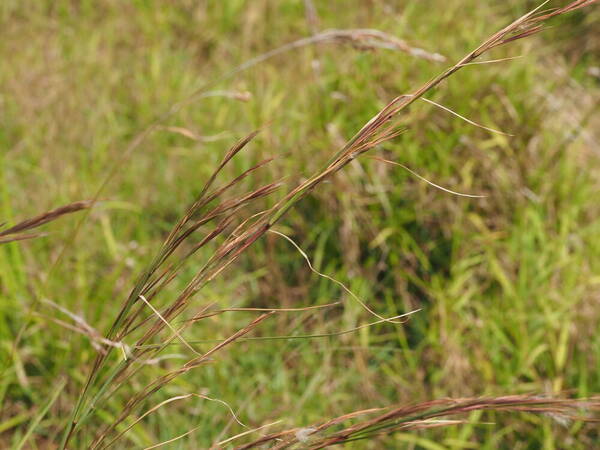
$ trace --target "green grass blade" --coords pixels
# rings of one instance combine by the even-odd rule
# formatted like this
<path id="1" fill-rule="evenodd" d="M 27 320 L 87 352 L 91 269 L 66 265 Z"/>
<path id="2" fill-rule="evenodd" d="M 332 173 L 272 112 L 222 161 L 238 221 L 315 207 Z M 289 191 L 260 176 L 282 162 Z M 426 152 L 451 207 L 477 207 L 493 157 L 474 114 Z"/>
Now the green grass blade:
<path id="1" fill-rule="evenodd" d="M 13 448 L 13 450 L 18 450 L 22 449 L 25 444 L 29 439 L 41 421 L 55 402 L 65 386 L 66 382 L 63 378 L 58 384 L 47 403 L 41 408 L 32 420 L 27 429 L 24 435 L 21 439 Z"/>

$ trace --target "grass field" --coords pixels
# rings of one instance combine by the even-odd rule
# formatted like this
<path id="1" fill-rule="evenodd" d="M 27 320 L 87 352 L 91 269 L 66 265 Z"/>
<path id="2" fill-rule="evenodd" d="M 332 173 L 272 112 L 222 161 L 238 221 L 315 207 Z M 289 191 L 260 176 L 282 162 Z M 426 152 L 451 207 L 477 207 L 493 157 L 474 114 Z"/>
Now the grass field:
<path id="1" fill-rule="evenodd" d="M 175 327 L 210 303 L 220 308 L 301 308 L 340 302 L 332 307 L 276 313 L 202 366 L 181 375 L 142 403 L 142 408 L 116 428 L 122 431 L 144 412 L 173 397 L 200 394 L 165 404 L 128 430 L 112 448 L 144 448 L 196 429 L 192 433 L 161 448 L 205 448 L 245 431 L 229 410 L 250 429 L 281 420 L 264 432 L 307 426 L 357 410 L 440 399 L 518 394 L 583 397 L 600 394 L 600 10 L 596 4 L 551 20 L 546 31 L 493 50 L 481 60 L 519 58 L 462 68 L 425 97 L 455 112 L 417 101 L 399 117 L 406 132 L 372 149 L 370 155 L 398 162 L 445 189 L 486 197 L 463 197 L 439 190 L 398 166 L 367 157 L 357 158 L 302 200 L 275 227 L 307 253 L 315 272 L 288 239 L 269 232 L 200 291 Z M 100 197 L 95 206 L 43 226 L 43 237 L 0 245 L 0 447 L 51 449 L 58 446 L 98 351 L 77 318 L 104 334 L 109 329 L 136 281 L 224 155 L 236 141 L 259 127 L 261 133 L 218 175 L 220 185 L 268 157 L 276 159 L 235 186 L 240 193 L 281 180 L 280 190 L 248 207 L 251 214 L 266 208 L 325 164 L 337 149 L 395 96 L 412 91 L 455 62 L 496 31 L 539 4 L 529 1 L 309 1 L 1 0 L 0 11 L 0 223 L 11 224 L 70 202 Z M 599 427 L 546 414 L 476 411 L 459 417 L 468 423 L 398 433 L 348 444 L 348 448 L 483 449 L 591 449 L 600 442 Z M 172 340 L 161 361 L 147 366 L 99 404 L 68 448 L 87 448 L 99 429 L 115 421 L 128 399 L 158 376 L 180 367 L 194 355 L 178 340 Z M 377 29 L 422 50 L 409 52 L 340 39 L 297 47 L 259 62 L 252 59 L 271 50 L 330 29 Z M 185 330 L 185 340 L 202 354 L 258 316 L 256 311 L 234 311 L 204 319 Z M 203 247 L 156 299 L 159 310 L 180 293 L 211 253 Z M 418 310 L 401 325 L 378 321 L 339 285 L 315 271 L 337 279 L 379 315 L 390 317 Z M 131 143 L 158 118 L 162 120 L 133 148 Z M 456 114 L 509 135 L 494 133 L 461 120 Z M 173 333 L 166 327 L 150 343 L 165 342 Z M 162 117 L 176 102 L 188 99 L 174 114 Z M 123 356 L 115 350 L 108 359 L 116 364 Z M 257 439 L 262 430 L 232 443 Z M 200 87 L 205 94 L 188 97 Z"/>

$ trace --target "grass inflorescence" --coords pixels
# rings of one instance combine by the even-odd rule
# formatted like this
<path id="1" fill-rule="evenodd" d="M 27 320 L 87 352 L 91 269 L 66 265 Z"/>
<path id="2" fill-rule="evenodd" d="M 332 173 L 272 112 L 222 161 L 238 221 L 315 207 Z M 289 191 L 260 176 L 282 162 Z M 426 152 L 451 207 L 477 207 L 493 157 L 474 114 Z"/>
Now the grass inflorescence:
<path id="1" fill-rule="evenodd" d="M 557 421 L 592 421 L 599 404 L 597 398 L 579 399 L 557 398 L 567 383 L 564 376 L 570 329 L 559 328 L 554 358 L 553 395 L 549 397 L 525 395 L 437 400 L 407 406 L 361 410 L 307 427 L 287 429 L 254 439 L 268 425 L 247 426 L 229 402 L 204 392 L 171 392 L 170 386 L 193 388 L 188 381 L 204 370 L 216 384 L 215 368 L 225 348 L 261 340 L 273 343 L 273 350 L 288 365 L 297 350 L 274 347 L 277 340 L 290 342 L 297 338 L 307 343 L 307 356 L 315 338 L 335 339 L 352 331 L 368 349 L 385 340 L 386 335 L 368 335 L 372 325 L 388 325 L 400 346 L 407 371 L 417 374 L 435 356 L 433 348 L 413 355 L 423 328 L 402 331 L 403 324 L 424 307 L 416 304 L 392 305 L 365 299 L 363 285 L 342 282 L 322 268 L 328 251 L 324 242 L 313 260 L 288 234 L 288 229 L 296 220 L 294 210 L 301 212 L 318 186 L 326 190 L 326 197 L 313 196 L 324 203 L 349 200 L 339 176 L 343 168 L 357 168 L 363 154 L 379 151 L 386 157 L 372 156 L 373 162 L 398 165 L 447 194 L 486 200 L 494 193 L 464 194 L 435 183 L 390 157 L 390 146 L 399 139 L 410 148 L 410 138 L 420 139 L 412 110 L 419 100 L 454 116 L 485 134 L 498 135 L 487 143 L 506 149 L 513 136 L 455 109 L 424 96 L 445 90 L 456 73 L 477 63 L 505 65 L 512 57 L 481 60 L 482 55 L 538 34 L 549 20 L 579 12 L 597 1 L 579 0 L 551 9 L 543 5 L 517 19 L 482 41 L 476 48 L 418 88 L 392 97 L 346 142 L 333 125 L 327 129 L 339 146 L 330 152 L 326 163 L 306 163 L 311 175 L 299 178 L 295 172 L 283 178 L 276 168 L 280 158 L 255 159 L 244 155 L 250 145 L 263 146 L 273 140 L 272 124 L 241 139 L 224 153 L 188 208 L 180 212 L 174 226 L 160 231 L 165 237 L 152 255 L 144 254 L 147 263 L 120 304 L 109 286 L 103 292 L 103 301 L 120 305 L 105 335 L 99 332 L 92 321 L 48 298 L 54 293 L 52 280 L 70 253 L 86 239 L 87 222 L 99 213 L 106 245 L 113 254 L 119 253 L 109 219 L 94 207 L 111 183 L 154 134 L 164 130 L 201 143 L 219 145 L 220 139 L 203 139 L 199 133 L 167 123 L 196 101 L 220 97 L 235 101 L 250 101 L 244 91 L 210 91 L 214 86 L 287 52 L 324 43 L 351 44 L 359 51 L 394 50 L 436 65 L 446 61 L 439 53 L 426 51 L 386 33 L 368 28 L 329 29 L 259 55 L 194 90 L 181 101 L 165 108 L 166 112 L 151 118 L 110 165 L 89 201 L 72 203 L 0 231 L 0 244 L 41 236 L 28 231 L 74 211 L 88 209 L 59 250 L 52 254 L 49 275 L 31 288 L 32 295 L 53 314 L 61 313 L 72 322 L 50 318 L 58 326 L 85 337 L 97 351 L 79 393 L 75 397 L 68 422 L 55 427 L 51 440 L 60 441 L 60 447 L 109 448 L 130 439 L 135 445 L 157 446 L 156 441 L 171 444 L 209 426 L 190 426 L 185 433 L 155 440 L 134 432 L 146 421 L 166 430 L 171 428 L 151 421 L 175 401 L 205 400 L 224 408 L 221 435 L 209 437 L 214 446 L 230 445 L 240 438 L 249 441 L 242 448 L 273 442 L 275 449 L 301 444 L 314 449 L 336 444 L 397 437 L 400 432 L 471 423 L 455 416 L 490 410 L 545 414 Z M 403 249 L 414 254 L 405 264 L 396 292 L 410 298 L 443 298 L 433 317 L 443 323 L 457 319 L 453 313 L 483 286 L 502 290 L 501 298 L 518 297 L 523 272 L 507 275 L 504 255 L 495 254 L 494 246 L 502 233 L 478 214 L 467 211 L 471 226 L 479 231 L 478 254 L 471 254 L 452 265 L 464 270 L 452 279 L 418 243 L 418 233 L 429 233 L 427 224 L 412 237 L 406 234 Z M 233 262 L 247 264 L 253 253 L 269 255 L 276 240 L 290 241 L 320 281 L 340 289 L 345 300 L 300 307 L 282 298 L 281 304 L 222 307 L 216 299 L 220 288 L 227 290 Z M 376 284 L 395 271 L 390 265 L 399 256 L 389 249 L 388 237 L 395 233 L 391 197 L 381 189 L 381 180 L 372 182 L 389 218 L 389 227 L 373 235 L 368 246 L 380 248 L 383 255 L 371 279 Z M 20 363 L 18 349 L 44 315 L 30 310 L 15 339 L 10 359 L 15 360 L 15 374 L 24 389 L 28 382 L 26 371 Z M 422 342 L 439 339 L 448 355 L 446 365 L 460 368 L 464 356 L 448 322 Z M 295 333 L 301 325 L 328 321 L 327 314 L 351 322 L 364 315 L 378 320 L 364 325 L 351 324 L 343 331 Z M 299 317 L 287 333 L 252 337 L 264 326 L 292 313 Z M 533 344 L 506 334 L 497 317 L 491 335 L 508 348 L 514 340 L 525 348 Z M 204 326 L 209 333 L 217 319 L 227 324 L 224 335 L 214 339 L 194 339 L 195 330 Z M 23 446 L 57 398 L 33 418 L 17 446 Z M 541 344 L 522 352 L 525 367 L 550 348 Z M 299 406 L 306 402 L 315 386 L 323 382 L 315 372 L 318 365 L 308 369 L 315 375 L 301 396 Z M 359 349 L 354 349 L 362 376 L 372 370 Z M 256 316 L 227 322 L 224 316 L 231 312 L 251 314 Z M 483 257 L 495 278 L 487 281 L 479 269 Z M 361 255 L 361 243 L 344 242 L 350 254 Z M 448 238 L 445 229 L 427 245 L 439 246 Z M 228 438 L 222 435 L 235 424 L 247 430 Z M 270 382 L 264 381 L 248 399 L 263 396 Z M 384 397 L 369 380 L 368 398 Z M 360 261 L 349 259 L 345 263 L 350 271 L 360 271 Z M 481 371 L 490 383 L 495 375 L 489 364 Z M 446 301 L 452 290 L 459 299 L 454 307 Z M 423 382 L 423 386 L 439 382 L 440 373 Z M 263 292 L 282 292 L 275 284 L 263 288 Z M 434 133 L 453 134 L 433 124 Z M 515 110 L 502 92 L 506 110 Z M 89 277 L 78 271 L 77 285 Z M 427 280 L 422 271 L 441 274 Z M 531 190 L 523 190 L 535 202 L 539 201 Z M 316 79 L 323 78 L 322 70 L 315 66 Z M 361 220 L 350 217 L 343 228 Z M 178 354 L 165 354 L 165 350 L 175 347 Z M 350 207 L 347 212 L 358 217 L 359 211 Z M 559 147 L 552 160 L 565 154 Z M 470 178 L 474 177 L 467 164 L 463 168 Z M 166 391 L 167 399 L 155 400 L 159 395 Z M 465 317 L 478 316 L 471 311 L 465 310 Z M 279 325 L 271 325 L 269 330 L 280 331 Z M 438 396 L 434 387 L 427 397 Z M 423 398 L 423 392 L 414 392 L 415 398 Z M 332 417 L 333 404 L 325 406 Z M 387 373 L 394 379 L 395 375 L 388 365 Z M 121 275 L 112 278 L 123 284 Z M 491 85 L 481 89 L 502 89 Z M 331 287 L 323 290 L 330 297 Z"/>

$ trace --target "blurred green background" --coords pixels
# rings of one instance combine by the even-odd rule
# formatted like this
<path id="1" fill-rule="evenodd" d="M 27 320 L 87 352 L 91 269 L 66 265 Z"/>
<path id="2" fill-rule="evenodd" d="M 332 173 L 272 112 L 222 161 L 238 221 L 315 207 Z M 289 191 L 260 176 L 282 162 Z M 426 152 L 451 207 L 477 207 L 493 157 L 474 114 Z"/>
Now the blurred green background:
<path id="1" fill-rule="evenodd" d="M 538 4 L 530 1 L 311 1 L 317 14 L 308 14 L 306 1 L 1 0 L 0 17 L 0 222 L 12 223 L 71 201 L 91 198 L 113 170 L 117 169 L 73 242 L 78 216 L 67 217 L 47 226 L 48 237 L 0 246 L 0 447 L 15 444 L 62 378 L 68 384 L 36 429 L 26 448 L 54 448 L 96 353 L 88 338 L 56 322 L 71 319 L 40 300 L 49 299 L 80 316 L 101 332 L 110 325 L 138 275 L 233 141 L 262 126 L 264 130 L 225 172 L 223 179 L 236 175 L 267 156 L 277 160 L 246 182 L 245 188 L 285 177 L 286 191 L 318 168 L 392 97 L 417 88 L 515 18 Z M 372 153 L 402 163 L 429 180 L 455 191 L 488 195 L 483 199 L 461 198 L 436 189 L 399 168 L 369 159 L 357 160 L 305 199 L 277 226 L 305 250 L 318 270 L 339 279 L 381 315 L 390 316 L 420 308 L 404 326 L 380 324 L 336 337 L 243 341 L 216 355 L 215 363 L 190 372 L 153 397 L 149 407 L 172 396 L 196 391 L 227 402 L 251 428 L 282 418 L 282 427 L 300 427 L 359 409 L 453 397 L 526 393 L 588 395 L 600 392 L 600 113 L 600 12 L 596 6 L 552 22 L 553 27 L 539 35 L 493 51 L 487 59 L 523 56 L 506 62 L 465 67 L 427 97 L 475 121 L 515 136 L 492 134 L 422 101 L 401 116 L 408 132 Z M 375 321 L 335 284 L 312 273 L 299 253 L 282 238 L 269 234 L 198 296 L 198 305 L 300 308 L 342 300 L 338 308 L 281 314 L 263 323 L 251 336 L 260 337 L 335 333 Z M 497 449 L 591 449 L 600 438 L 597 429 L 528 414 L 471 414 L 469 425 L 399 434 L 355 448 Z M 213 442 L 244 431 L 221 403 L 190 399 L 163 407 L 127 433 L 119 448 L 141 448 L 199 427 L 197 431 L 165 448 L 208 448 Z M 447 62 L 433 62 L 390 49 L 368 50 L 339 42 L 305 47 L 281 54 L 223 81 L 220 77 L 253 57 L 316 32 L 331 29 L 375 28 L 407 41 L 410 45 L 447 56 Z M 255 315 L 237 312 L 202 321 L 185 334 L 190 342 L 226 338 Z M 93 426 L 113 419 L 132 392 L 163 371 L 186 361 L 174 357 L 147 371 L 98 410 Z M 128 159 L 119 159 L 134 137 L 175 103 L 209 82 L 214 95 L 192 101 L 150 134 Z M 173 296 L 193 274 L 194 266 L 169 291 Z M 180 345 L 171 352 L 186 357 Z"/>

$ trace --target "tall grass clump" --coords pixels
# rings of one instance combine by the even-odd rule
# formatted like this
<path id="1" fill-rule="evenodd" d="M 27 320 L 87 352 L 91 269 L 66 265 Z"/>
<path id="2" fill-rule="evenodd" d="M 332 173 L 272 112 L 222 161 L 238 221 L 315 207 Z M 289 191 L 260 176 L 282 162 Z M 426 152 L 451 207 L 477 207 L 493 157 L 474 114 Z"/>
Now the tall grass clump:
<path id="1" fill-rule="evenodd" d="M 416 101 L 425 101 L 492 133 L 504 133 L 480 124 L 424 97 L 465 66 L 482 63 L 502 63 L 502 60 L 479 60 L 489 51 L 540 32 L 548 20 L 594 4 L 598 0 L 576 0 L 561 8 L 545 10 L 544 5 L 521 17 L 492 35 L 453 65 L 409 94 L 398 95 L 390 101 L 349 140 L 333 152 L 326 164 L 277 199 L 274 194 L 289 186 L 284 178 L 243 190 L 248 181 L 272 162 L 270 158 L 259 162 L 229 181 L 219 184 L 225 168 L 250 144 L 260 131 L 254 132 L 240 140 L 227 151 L 190 206 L 172 228 L 123 301 L 107 333 L 102 336 L 84 320 L 52 303 L 47 304 L 72 318 L 77 331 L 87 336 L 98 351 L 64 431 L 60 448 L 117 448 L 122 437 L 137 423 L 169 403 L 193 397 L 223 403 L 218 399 L 199 393 L 186 394 L 152 405 L 152 395 L 183 375 L 215 363 L 215 356 L 231 344 L 245 337 L 265 321 L 291 308 L 254 308 L 220 309 L 209 299 L 202 299 L 203 289 L 216 278 L 225 276 L 225 270 L 237 260 L 256 242 L 268 233 L 289 239 L 274 228 L 301 200 L 351 162 L 406 131 L 402 114 Z M 463 423 L 464 419 L 454 418 L 473 410 L 518 411 L 550 415 L 558 420 L 592 420 L 591 414 L 599 408 L 598 398 L 579 400 L 548 398 L 540 396 L 508 396 L 492 398 L 445 399 L 412 405 L 352 412 L 307 428 L 280 431 L 249 442 L 240 448 L 272 444 L 274 449 L 298 445 L 317 448 L 367 439 L 394 432 Z M 325 42 L 349 42 L 355 45 L 394 47 L 431 61 L 442 61 L 442 56 L 425 52 L 372 30 L 361 29 L 349 31 L 335 30 L 324 32 L 256 58 L 234 70 L 232 74 L 287 50 Z M 187 329 L 200 326 L 209 319 L 234 310 L 257 312 L 256 317 L 208 350 L 201 351 L 184 337 Z M 0 232 L 0 242 L 37 237 L 25 232 L 63 214 L 90 207 L 99 200 L 104 183 L 93 200 L 50 212 Z M 176 368 L 169 368 L 156 378 L 139 377 L 147 367 L 159 367 L 165 350 L 174 344 L 189 352 L 186 363 Z M 183 105 L 207 93 L 207 85 L 160 117 L 134 139 L 122 156 L 129 156 L 150 132 L 156 130 L 161 122 L 176 113 Z M 104 413 L 104 404 L 127 387 L 135 389 L 118 413 L 99 425 L 96 416 Z M 359 305 L 379 322 L 402 323 L 405 315 L 386 317 L 341 285 Z M 219 442 L 215 446 L 227 446 L 257 430 L 248 431 Z M 191 272 L 189 279 L 173 298 L 170 289 L 176 280 L 186 279 Z M 450 193 L 476 198 L 477 194 Z M 399 164 L 376 156 L 380 162 Z M 232 410 L 232 420 L 240 421 Z"/>

